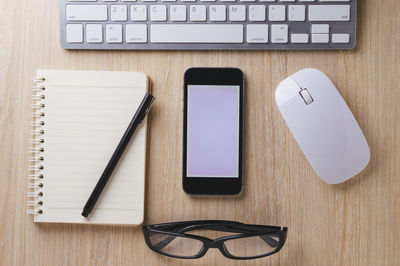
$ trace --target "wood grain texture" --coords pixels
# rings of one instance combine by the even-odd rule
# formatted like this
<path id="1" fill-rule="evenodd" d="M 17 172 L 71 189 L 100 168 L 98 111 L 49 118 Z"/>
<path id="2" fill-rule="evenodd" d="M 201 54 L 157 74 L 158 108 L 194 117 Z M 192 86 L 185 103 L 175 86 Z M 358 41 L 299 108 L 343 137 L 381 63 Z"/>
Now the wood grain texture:
<path id="1" fill-rule="evenodd" d="M 358 47 L 351 51 L 278 52 L 200 51 L 65 51 L 59 45 L 58 0 L 24 1 L 0 1 L 0 265 L 243 265 L 247 263 L 257 265 L 400 265 L 400 105 L 399 75 L 400 71 L 400 6 L 397 0 L 359 0 Z M 34 224 L 25 207 L 27 181 L 29 112 L 31 79 L 37 68 L 83 70 L 108 70 L 141 71 L 148 73 L 153 81 L 153 91 L 158 100 L 150 116 L 150 137 L 146 208 L 146 223 L 152 223 L 196 219 L 229 219 L 252 223 L 289 226 L 288 242 L 279 253 L 270 257 L 248 262 L 227 260 L 214 249 L 200 260 L 183 261 L 163 257 L 147 249 L 140 228 L 67 225 Z M 184 194 L 181 185 L 182 123 L 182 79 L 184 70 L 192 66 L 225 66 L 240 67 L 246 75 L 245 184 L 243 193 L 236 197 L 192 197 Z M 372 156 L 368 168 L 357 177 L 341 185 L 328 185 L 318 179 L 295 142 L 279 113 L 274 101 L 274 89 L 286 76 L 306 67 L 318 68 L 325 72 L 337 86 L 359 122 L 371 147 Z"/>

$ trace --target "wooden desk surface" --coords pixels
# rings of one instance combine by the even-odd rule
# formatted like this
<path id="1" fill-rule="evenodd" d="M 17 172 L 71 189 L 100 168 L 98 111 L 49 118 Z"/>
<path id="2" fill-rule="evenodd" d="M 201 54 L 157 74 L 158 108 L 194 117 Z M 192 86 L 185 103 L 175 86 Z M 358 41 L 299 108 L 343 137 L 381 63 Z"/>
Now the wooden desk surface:
<path id="1" fill-rule="evenodd" d="M 65 51 L 59 45 L 58 0 L 25 1 L 0 1 L 0 265 L 210 265 L 243 265 L 247 262 L 227 260 L 214 249 L 201 259 L 188 261 L 176 260 L 161 256 L 147 249 L 140 228 L 69 225 L 34 224 L 31 216 L 25 214 L 27 184 L 29 108 L 31 92 L 31 80 L 37 68 L 91 70 L 145 71 L 152 77 L 154 94 L 158 99 L 151 116 L 146 212 L 146 223 L 152 223 L 197 219 L 229 219 L 252 223 L 287 226 L 289 230 L 287 243 L 279 253 L 270 257 L 248 262 L 259 265 L 400 265 L 400 128 L 400 89 L 399 85 L 400 61 L 400 6 L 397 0 L 359 0 L 358 47 L 351 51 L 277 52 L 191 51 Z M 182 79 L 184 70 L 192 66 L 233 66 L 243 69 L 247 81 L 245 121 L 245 185 L 240 197 L 190 197 L 183 192 L 181 185 L 182 121 Z M 287 76 L 305 67 L 318 68 L 325 72 L 337 86 L 353 112 L 365 134 L 372 152 L 370 164 L 362 174 L 341 185 L 326 185 L 315 175 L 286 126 L 274 102 L 275 87 Z"/>

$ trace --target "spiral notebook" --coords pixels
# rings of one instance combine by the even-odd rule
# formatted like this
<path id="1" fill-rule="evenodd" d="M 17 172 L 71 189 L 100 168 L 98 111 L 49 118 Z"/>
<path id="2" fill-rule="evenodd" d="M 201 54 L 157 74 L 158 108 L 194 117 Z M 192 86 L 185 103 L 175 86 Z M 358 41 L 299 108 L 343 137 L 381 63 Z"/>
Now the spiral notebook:
<path id="1" fill-rule="evenodd" d="M 142 223 L 144 216 L 144 208 L 147 126 L 146 119 L 137 130 L 89 218 L 81 217 L 81 211 L 124 133 L 149 87 L 149 79 L 144 73 L 128 72 L 38 70 L 33 89 L 32 136 L 30 175 L 28 213 L 33 214 L 35 222 L 76 223 L 138 225 Z"/>

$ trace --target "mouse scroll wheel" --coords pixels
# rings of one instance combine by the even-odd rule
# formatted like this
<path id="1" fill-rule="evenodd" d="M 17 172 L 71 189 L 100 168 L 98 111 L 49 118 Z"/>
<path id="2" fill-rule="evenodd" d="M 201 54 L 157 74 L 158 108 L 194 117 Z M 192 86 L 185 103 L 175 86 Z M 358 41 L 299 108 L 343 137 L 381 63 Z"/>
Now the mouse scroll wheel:
<path id="1" fill-rule="evenodd" d="M 301 89 L 299 93 L 303 99 L 306 104 L 307 105 L 308 105 L 314 102 L 314 101 L 311 95 L 308 91 L 307 89 Z"/>

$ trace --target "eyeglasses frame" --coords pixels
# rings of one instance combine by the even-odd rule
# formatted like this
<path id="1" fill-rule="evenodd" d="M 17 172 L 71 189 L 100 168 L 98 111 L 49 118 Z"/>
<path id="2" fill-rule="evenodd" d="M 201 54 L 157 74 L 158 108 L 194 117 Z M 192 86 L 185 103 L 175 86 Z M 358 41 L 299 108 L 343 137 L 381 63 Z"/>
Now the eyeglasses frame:
<path id="1" fill-rule="evenodd" d="M 194 259 L 203 257 L 207 252 L 209 248 L 218 248 L 223 255 L 228 258 L 238 260 L 250 260 L 269 256 L 280 251 L 286 241 L 287 235 L 287 227 L 283 227 L 247 224 L 237 222 L 221 220 L 200 220 L 198 221 L 187 221 L 170 223 L 166 223 L 150 225 L 146 225 L 142 227 L 146 243 L 150 249 L 165 256 L 183 259 Z M 275 250 L 261 255 L 246 257 L 238 257 L 231 254 L 225 249 L 224 243 L 229 240 L 261 235 L 275 233 L 279 238 L 278 246 Z M 165 234 L 177 237 L 182 237 L 194 239 L 202 242 L 203 246 L 201 251 L 195 255 L 191 256 L 182 256 L 165 253 L 154 247 L 154 246 L 150 241 L 150 233 L 156 233 Z M 201 230 L 211 230 L 236 233 L 241 233 L 234 235 L 226 236 L 215 239 L 211 239 L 196 235 L 185 233 L 185 232 L 193 230 Z"/>

